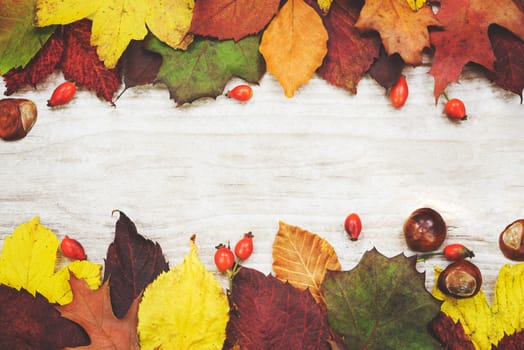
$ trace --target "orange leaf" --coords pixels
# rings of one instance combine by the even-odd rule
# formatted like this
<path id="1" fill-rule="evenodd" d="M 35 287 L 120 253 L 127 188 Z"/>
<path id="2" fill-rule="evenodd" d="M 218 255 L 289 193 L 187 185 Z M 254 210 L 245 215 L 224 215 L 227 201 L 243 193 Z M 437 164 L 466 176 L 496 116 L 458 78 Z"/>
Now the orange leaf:
<path id="1" fill-rule="evenodd" d="M 415 65 L 422 63 L 422 52 L 424 48 L 430 46 L 429 34 L 427 27 L 440 25 L 432 10 L 429 6 L 425 6 L 416 12 L 411 9 L 406 0 L 366 0 L 365 4 L 355 25 L 359 30 L 363 31 L 378 30 L 387 53 L 391 55 L 398 52 L 406 63 Z"/>
<path id="2" fill-rule="evenodd" d="M 77 323 L 85 329 L 91 340 L 90 345 L 86 346 L 72 348 L 77 349 L 93 350 L 98 349 L 139 349 L 137 331 L 137 319 L 138 304 L 140 297 L 135 299 L 128 310 L 127 314 L 121 319 L 116 318 L 113 312 L 110 297 L 109 287 L 107 280 L 99 289 L 92 291 L 83 280 L 78 279 L 71 273 L 70 282 L 71 288 L 73 292 L 73 301 L 66 305 L 56 307 L 63 317 L 67 318 Z"/>
<path id="3" fill-rule="evenodd" d="M 267 70 L 275 76 L 282 86 L 287 97 L 292 97 L 297 89 L 303 84 L 308 82 L 316 70 L 322 63 L 323 59 L 327 52 L 327 46 L 328 34 L 323 25 L 322 20 L 315 10 L 302 0 L 288 0 L 264 32 L 259 49 L 266 61 Z"/>
<path id="4" fill-rule="evenodd" d="M 273 244 L 273 269 L 278 279 L 288 282 L 295 287 L 302 290 L 309 289 L 316 301 L 325 306 L 324 298 L 321 292 L 321 286 L 326 274 L 327 270 L 342 270 L 334 249 L 328 242 L 317 235 L 297 227 L 280 222 L 279 225 L 279 230 Z"/>

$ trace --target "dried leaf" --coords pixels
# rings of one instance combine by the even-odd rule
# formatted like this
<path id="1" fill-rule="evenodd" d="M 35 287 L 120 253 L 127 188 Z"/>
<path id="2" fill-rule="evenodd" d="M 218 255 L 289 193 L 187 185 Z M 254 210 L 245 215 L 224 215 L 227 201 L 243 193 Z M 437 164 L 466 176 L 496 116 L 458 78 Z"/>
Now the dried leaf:
<path id="1" fill-rule="evenodd" d="M 415 12 L 410 7 L 405 0 L 367 0 L 355 25 L 359 30 L 364 31 L 375 30 L 379 32 L 383 44 L 388 55 L 398 53 L 406 63 L 416 65 L 422 63 L 422 53 L 423 49 L 430 46 L 428 26 L 439 26 L 440 22 L 437 20 L 430 7 L 424 7 Z"/>
<path id="2" fill-rule="evenodd" d="M 133 40 L 129 45 L 121 58 L 122 74 L 124 78 L 125 90 L 137 86 L 151 84 L 155 81 L 162 63 L 162 57 L 158 54 L 144 48 L 144 42 Z"/>
<path id="3" fill-rule="evenodd" d="M 287 97 L 292 97 L 297 89 L 302 85 L 308 82 L 314 73 L 321 64 L 327 52 L 327 46 L 328 34 L 323 25 L 322 20 L 315 10 L 302 0 L 288 0 L 264 32 L 260 46 L 260 50 L 266 62 L 268 71 L 276 77 L 282 86 Z"/>
<path id="4" fill-rule="evenodd" d="M 36 217 L 29 222 L 18 226 L 11 236 L 5 238 L 0 259 L 0 283 L 14 288 L 18 290 L 22 288 L 34 295 L 38 292 L 48 299 L 51 303 L 68 304 L 72 299 L 72 293 L 68 282 L 70 271 L 75 273 L 78 277 L 86 280 L 91 288 L 97 288 L 100 284 L 100 277 L 101 265 L 92 263 L 86 260 L 73 262 L 55 273 L 55 262 L 59 242 L 54 233 L 40 224 L 39 218 Z"/>
<path id="5" fill-rule="evenodd" d="M 195 4 L 192 24 L 190 30 L 191 33 L 218 38 L 220 40 L 232 39 L 237 41 L 247 36 L 260 33 L 277 12 L 280 4 L 280 0 L 199 0 Z"/>
<path id="6" fill-rule="evenodd" d="M 373 64 L 368 72 L 370 76 L 378 82 L 382 86 L 387 89 L 391 88 L 399 79 L 405 66 L 405 64 L 401 57 L 397 54 L 389 56 L 386 55 L 385 50 L 381 48 L 379 57 Z"/>
<path id="7" fill-rule="evenodd" d="M 205 267 L 198 257 L 195 242 L 190 240 L 190 253 L 185 257 L 184 262 L 167 272 L 163 272 L 155 281 L 146 288 L 139 310 L 139 322 L 138 327 L 141 349 L 175 349 L 179 350 L 190 349 L 221 349 L 225 336 L 229 307 L 227 298 L 220 284 L 215 278 Z"/>
<path id="8" fill-rule="evenodd" d="M 374 249 L 365 253 L 358 265 L 350 271 L 328 271 L 325 281 L 322 286 L 327 305 L 329 323 L 333 330 L 341 336 L 349 349 L 436 349 L 440 347 L 427 331 L 428 324 L 439 312 L 440 302 L 434 298 L 426 291 L 424 274 L 415 269 L 416 257 L 407 258 L 401 255 L 388 259 Z"/>
<path id="9" fill-rule="evenodd" d="M 326 318 L 326 314 L 307 291 L 300 291 L 270 275 L 266 276 L 260 272 L 243 266 L 234 278 L 230 303 L 236 307 L 230 313 L 230 321 L 227 327 L 227 338 L 223 349 L 230 349 L 236 346 L 241 349 L 260 350 L 287 350 L 291 349 L 314 350 L 329 349 L 328 342 L 330 333 Z"/>
<path id="10" fill-rule="evenodd" d="M 109 281 L 109 285 L 112 305 L 115 315 L 119 318 L 123 317 L 127 312 L 131 304 L 156 277 L 162 272 L 167 271 L 169 267 L 159 244 L 145 238 L 138 234 L 135 224 L 121 211 L 120 216 L 116 224 L 115 235 L 115 239 L 109 246 L 105 263 L 104 281 Z"/>
<path id="11" fill-rule="evenodd" d="M 438 316 L 430 323 L 430 330 L 441 344 L 445 344 L 447 350 L 475 350 L 475 347 L 469 338 L 465 333 L 461 323 L 460 322 L 455 322 L 448 316 L 442 312 L 439 312 Z"/>
<path id="12" fill-rule="evenodd" d="M 117 319 L 113 313 L 110 299 L 108 283 L 106 281 L 98 290 L 91 290 L 85 282 L 71 275 L 70 282 L 73 293 L 73 301 L 67 305 L 56 307 L 62 316 L 71 320 L 83 327 L 88 334 L 91 341 L 88 346 L 77 347 L 73 349 L 95 350 L 104 349 L 139 349 L 138 339 L 136 334 L 137 324 L 137 312 L 139 297 L 132 303 L 127 314 L 121 319 Z"/>
<path id="13" fill-rule="evenodd" d="M 273 263 L 272 267 L 278 279 L 288 282 L 295 287 L 301 290 L 309 289 L 315 300 L 323 305 L 325 302 L 321 289 L 327 270 L 340 270 L 341 266 L 339 262 L 334 249 L 328 242 L 317 235 L 297 227 L 280 222 L 279 229 L 273 244 Z"/>

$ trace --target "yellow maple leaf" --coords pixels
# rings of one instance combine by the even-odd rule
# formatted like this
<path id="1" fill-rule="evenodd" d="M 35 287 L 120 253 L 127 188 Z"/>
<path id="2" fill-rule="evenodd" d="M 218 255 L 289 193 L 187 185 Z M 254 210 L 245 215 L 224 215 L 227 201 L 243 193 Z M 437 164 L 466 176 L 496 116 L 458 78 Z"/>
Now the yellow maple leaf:
<path id="1" fill-rule="evenodd" d="M 279 229 L 273 244 L 273 270 L 278 279 L 288 282 L 295 287 L 301 290 L 309 289 L 316 301 L 325 305 L 324 297 L 321 292 L 321 286 L 324 280 L 327 270 L 341 270 L 341 266 L 335 251 L 333 247 L 325 240 L 315 234 L 293 226 L 280 222 Z"/>
<path id="2" fill-rule="evenodd" d="M 287 97 L 292 97 L 298 88 L 309 81 L 316 70 L 322 63 L 324 57 L 327 53 L 327 46 L 328 34 L 317 12 L 302 0 L 288 0 L 264 32 L 259 49 L 266 62 L 267 70 L 276 77 L 282 86 Z"/>
<path id="3" fill-rule="evenodd" d="M 406 0 L 408 4 L 412 9 L 412 10 L 416 11 L 420 9 L 426 2 L 426 0 Z"/>
<path id="4" fill-rule="evenodd" d="M 56 257 L 59 241 L 53 232 L 41 224 L 39 218 L 35 217 L 29 222 L 19 225 L 15 230 L 12 235 L 5 238 L 0 259 L 0 283 L 19 290 L 22 288 L 34 295 L 38 292 L 48 299 L 50 303 L 66 304 L 72 301 L 72 294 L 69 282 L 70 271 L 74 273 L 77 277 L 86 281 L 91 288 L 95 289 L 99 287 L 101 282 L 101 265 L 86 261 L 76 261 L 55 272 Z"/>
<path id="5" fill-rule="evenodd" d="M 122 54 L 131 40 L 142 40 L 146 35 L 149 29 L 159 39 L 175 49 L 180 48 L 184 49 L 187 45 L 185 38 L 190 27 L 193 13 L 194 0 L 136 0 L 132 1 L 120 0 L 36 0 L 36 26 L 44 26 L 55 24 L 68 24 L 89 17 L 93 22 L 91 40 L 91 44 L 97 47 L 97 52 L 100 58 L 108 68 L 114 68 Z"/>
<path id="6" fill-rule="evenodd" d="M 458 299 L 443 294 L 436 286 L 433 290 L 433 294 L 436 298 L 444 301 L 440 309 L 455 322 L 461 321 L 465 334 L 469 336 L 476 349 L 491 349 L 492 345 L 496 345 L 505 336 L 524 330 L 524 292 L 524 264 L 518 264 L 513 266 L 506 264 L 500 269 L 496 285 L 493 304 L 490 308 L 483 291 L 470 298 Z M 436 281 L 442 269 L 436 268 Z"/>
<path id="7" fill-rule="evenodd" d="M 190 251 L 181 264 L 159 275 L 155 281 L 146 288 L 139 306 L 138 318 L 139 320 L 138 327 L 141 349 L 175 349 L 179 350 L 190 349 L 221 349 L 226 335 L 226 326 L 229 319 L 229 306 L 227 298 L 221 285 L 198 258 L 196 246 L 192 238 L 190 244 Z"/>

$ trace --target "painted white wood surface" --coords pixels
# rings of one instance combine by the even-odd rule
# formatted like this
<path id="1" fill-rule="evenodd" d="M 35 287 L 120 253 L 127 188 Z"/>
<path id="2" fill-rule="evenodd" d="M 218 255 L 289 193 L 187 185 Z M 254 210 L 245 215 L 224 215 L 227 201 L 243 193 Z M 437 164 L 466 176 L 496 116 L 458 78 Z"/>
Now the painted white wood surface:
<path id="1" fill-rule="evenodd" d="M 54 86 L 64 79 L 58 73 L 35 90 L 26 89 L 15 96 L 34 99 L 39 108 L 39 118 L 32 132 L 21 142 L 0 142 L 0 239 L 13 232 L 15 226 L 36 216 L 59 236 L 70 234 L 82 242 L 91 260 L 102 263 L 108 244 L 112 241 L 116 217 L 110 216 L 113 209 L 121 210 L 134 220 L 140 233 L 159 242 L 172 266 L 182 261 L 190 234 L 196 233 L 201 259 L 213 271 L 214 245 L 230 240 L 233 244 L 247 230 L 255 234 L 255 253 L 245 264 L 267 273 L 271 272 L 271 247 L 280 220 L 319 234 L 333 244 L 345 270 L 354 267 L 364 252 L 374 246 L 385 255 L 412 254 L 406 247 L 402 234 L 402 223 L 415 208 L 429 206 L 439 211 L 450 226 L 446 243 L 462 242 L 476 252 L 474 260 L 484 275 L 484 290 L 491 299 L 497 273 L 502 265 L 511 262 L 502 256 L 497 245 L 498 234 L 509 223 L 524 216 L 524 108 L 518 96 L 505 92 L 471 71 L 464 72 L 460 83 L 448 87 L 448 95 L 464 99 L 470 117 L 465 123 L 453 123 L 442 115 L 443 99 L 435 106 L 432 93 L 433 79 L 427 74 L 428 66 L 405 70 L 411 90 L 407 105 L 398 111 L 391 107 L 383 89 L 367 77 L 359 84 L 357 96 L 333 87 L 316 77 L 297 92 L 294 98 L 286 98 L 276 80 L 267 74 L 254 89 L 254 98 L 245 105 L 223 97 L 198 101 L 192 105 L 176 108 L 164 86 L 144 87 L 129 89 L 113 107 L 86 91 L 79 91 L 72 104 L 51 110 L 45 106 Z M 348 212 L 360 213 L 364 228 L 359 242 L 350 242 L 343 231 L 343 221 Z M 433 265 L 446 266 L 442 259 L 434 259 L 417 267 L 426 272 L 427 288 L 433 287 Z"/>

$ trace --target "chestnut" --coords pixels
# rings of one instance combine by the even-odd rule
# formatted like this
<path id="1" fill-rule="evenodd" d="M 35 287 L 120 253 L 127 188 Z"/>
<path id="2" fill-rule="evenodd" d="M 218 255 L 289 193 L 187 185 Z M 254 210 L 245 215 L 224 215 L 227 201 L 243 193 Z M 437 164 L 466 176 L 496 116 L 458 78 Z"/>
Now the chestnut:
<path id="1" fill-rule="evenodd" d="M 501 233 L 499 237 L 499 245 L 500 249 L 505 257 L 511 260 L 518 261 L 524 261 L 524 242 L 523 238 L 524 228 L 524 219 L 520 219 L 515 221 L 506 227 Z"/>
<path id="2" fill-rule="evenodd" d="M 24 138 L 31 129 L 36 121 L 37 117 L 37 108 L 33 101 L 27 99 L 17 98 L 6 98 L 0 100 L 0 138 L 6 141 L 15 141 Z"/>
<path id="3" fill-rule="evenodd" d="M 436 250 L 440 247 L 446 238 L 447 228 L 442 216 L 436 211 L 430 208 L 419 208 L 411 214 L 404 224 L 403 229 L 407 245 L 411 250 L 419 252 L 428 252 Z"/>
<path id="4" fill-rule="evenodd" d="M 482 276 L 478 267 L 469 261 L 463 259 L 450 264 L 440 274 L 437 282 L 437 286 L 444 294 L 452 296 L 456 298 L 466 298 L 471 297 L 478 293 L 482 284 Z"/>

